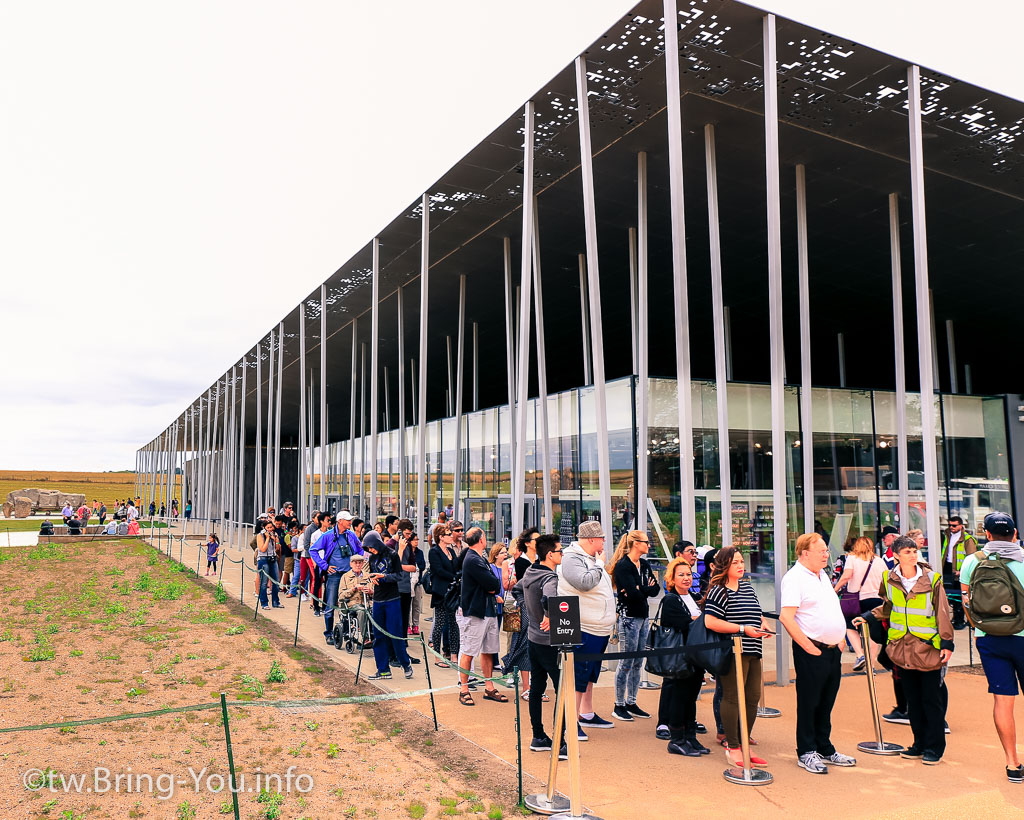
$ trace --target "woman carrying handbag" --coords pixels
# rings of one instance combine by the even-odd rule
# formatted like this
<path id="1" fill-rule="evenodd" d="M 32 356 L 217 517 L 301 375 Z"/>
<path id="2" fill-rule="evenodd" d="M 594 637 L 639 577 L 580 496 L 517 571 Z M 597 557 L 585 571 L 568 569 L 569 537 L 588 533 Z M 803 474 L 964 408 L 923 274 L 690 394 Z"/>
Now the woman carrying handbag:
<path id="1" fill-rule="evenodd" d="M 704 675 L 704 669 L 696 665 L 694 657 L 669 655 L 661 658 L 649 658 L 648 669 L 654 673 L 651 662 L 657 660 L 662 662 L 653 666 L 662 668 L 664 674 L 659 706 L 659 715 L 664 715 L 669 729 L 668 753 L 694 757 L 711 753 L 697 739 L 696 703 Z M 665 575 L 667 591 L 659 607 L 657 627 L 651 630 L 651 648 L 658 648 L 660 643 L 668 644 L 666 632 L 670 630 L 678 636 L 676 643 L 681 646 L 687 641 L 691 624 L 700 616 L 700 609 L 690 594 L 693 578 L 692 569 L 684 558 L 678 557 L 668 564 Z"/>
<path id="2" fill-rule="evenodd" d="M 836 592 L 840 592 L 840 604 L 847 623 L 847 638 L 855 650 L 859 647 L 853 672 L 861 672 L 865 667 L 869 658 L 877 657 L 880 649 L 877 645 L 863 647 L 859 631 L 852 626 L 853 619 L 880 606 L 882 601 L 878 593 L 886 568 L 885 562 L 875 554 L 873 541 L 866 537 L 859 537 L 854 541 L 843 571 L 835 585 Z"/>

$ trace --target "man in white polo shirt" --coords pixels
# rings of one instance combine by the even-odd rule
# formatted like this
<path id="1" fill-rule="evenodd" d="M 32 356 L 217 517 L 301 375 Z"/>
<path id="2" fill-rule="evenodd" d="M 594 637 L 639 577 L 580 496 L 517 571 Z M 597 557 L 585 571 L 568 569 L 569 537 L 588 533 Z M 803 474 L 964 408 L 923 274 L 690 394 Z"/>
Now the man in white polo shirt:
<path id="1" fill-rule="evenodd" d="M 839 601 L 825 568 L 829 557 L 828 547 L 818 533 L 804 533 L 797 538 L 795 549 L 797 561 L 782 580 L 780 621 L 792 637 L 797 699 L 797 723 L 796 730 L 798 765 L 813 774 L 828 774 L 828 765 L 855 766 L 855 759 L 836 751 L 830 739 L 831 715 L 841 681 L 841 650 L 839 646 L 845 635 L 846 625 Z"/>

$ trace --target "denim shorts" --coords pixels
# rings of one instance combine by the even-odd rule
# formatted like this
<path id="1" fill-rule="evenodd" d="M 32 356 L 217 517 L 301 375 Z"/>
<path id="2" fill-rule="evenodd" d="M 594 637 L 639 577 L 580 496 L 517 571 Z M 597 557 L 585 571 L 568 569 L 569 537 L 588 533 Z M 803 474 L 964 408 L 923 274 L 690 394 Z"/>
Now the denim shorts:
<path id="1" fill-rule="evenodd" d="M 978 651 L 989 686 L 989 694 L 1015 696 L 1020 691 L 1024 691 L 1024 637 L 1014 635 L 1006 636 L 997 636 L 988 635 L 975 639 Z"/>
<path id="2" fill-rule="evenodd" d="M 591 661 L 574 661 L 575 688 L 577 692 L 585 692 L 589 684 L 597 682 L 601 671 L 602 659 Z M 583 642 L 575 651 L 581 654 L 603 653 L 607 646 L 610 636 L 596 636 L 582 631 Z"/>

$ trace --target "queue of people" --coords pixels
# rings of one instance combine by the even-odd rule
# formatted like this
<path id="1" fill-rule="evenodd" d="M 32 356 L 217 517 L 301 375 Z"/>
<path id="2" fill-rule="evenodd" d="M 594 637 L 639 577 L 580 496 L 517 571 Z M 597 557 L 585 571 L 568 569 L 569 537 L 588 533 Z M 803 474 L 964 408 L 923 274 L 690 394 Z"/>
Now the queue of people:
<path id="1" fill-rule="evenodd" d="M 741 655 L 718 670 L 712 704 L 719 741 L 731 765 L 742 766 L 744 739 L 755 749 L 747 756 L 751 765 L 764 768 L 771 764 L 752 738 L 762 683 L 762 642 L 776 633 L 757 599 L 741 549 L 729 545 L 716 549 L 680 542 L 661 582 L 648 559 L 649 537 L 642 529 L 625 532 L 607 561 L 601 522 L 583 521 L 570 545 L 531 526 L 509 544 L 489 545 L 484 530 L 451 519 L 431 527 L 424 551 L 411 521 L 390 515 L 371 528 L 348 512 L 316 514 L 302 527 L 289 504 L 281 513 L 263 516 L 253 544 L 262 607 L 281 607 L 279 588 L 301 602 L 322 597 L 325 641 L 333 644 L 335 613 L 339 604 L 370 613 L 376 681 L 390 680 L 392 665 L 413 678 L 413 663 L 403 639 L 417 635 L 422 617 L 419 601 L 428 596 L 436 666 L 458 669 L 459 705 L 478 706 L 477 696 L 497 704 L 509 703 L 493 679 L 518 669 L 529 708 L 532 751 L 566 753 L 564 732 L 576 730 L 579 741 L 589 741 L 588 733 L 653 717 L 636 702 L 644 658 L 620 660 L 614 673 L 614 705 L 609 720 L 596 713 L 592 693 L 602 674 L 601 655 L 610 650 L 636 653 L 648 647 L 651 601 L 663 595 L 657 624 L 680 634 L 685 642 L 698 619 L 712 634 L 740 639 Z M 1013 702 L 1024 686 L 1024 556 L 1012 518 L 996 512 L 985 519 L 986 544 L 980 546 L 954 515 L 942 544 L 943 568 L 937 571 L 921 559 L 922 535 L 884 531 L 878 545 L 867 538 L 853 539 L 835 572 L 829 572 L 830 552 L 820 531 L 798 536 L 794 563 L 782 580 L 778 621 L 791 637 L 796 684 L 796 747 L 798 767 L 817 776 L 858 763 L 832 743 L 832 712 L 840 689 L 844 646 L 856 651 L 855 672 L 876 662 L 891 672 L 898 708 L 914 738 L 901 757 L 928 765 L 941 763 L 946 747 L 948 692 L 944 682 L 960 618 L 971 622 L 994 704 L 994 720 L 1011 782 L 1024 782 L 1016 745 Z M 556 690 L 560 680 L 559 651 L 551 645 L 547 601 L 553 596 L 578 596 L 582 636 L 575 654 L 599 658 L 574 661 L 576 726 L 564 726 L 562 737 L 550 738 L 543 719 L 549 681 Z M 709 730 L 697 719 L 697 704 L 708 673 L 694 660 L 680 676 L 663 679 L 654 734 L 667 742 L 668 754 L 697 758 L 712 753 L 698 738 Z M 209 575 L 222 548 L 212 534 L 207 547 Z M 512 628 L 504 630 L 506 611 L 517 611 Z M 948 594 L 950 573 L 959 586 L 955 599 Z M 743 677 L 745 701 L 738 700 L 737 674 Z M 510 632 L 503 658 L 500 634 Z M 864 625 L 871 639 L 863 644 Z"/>

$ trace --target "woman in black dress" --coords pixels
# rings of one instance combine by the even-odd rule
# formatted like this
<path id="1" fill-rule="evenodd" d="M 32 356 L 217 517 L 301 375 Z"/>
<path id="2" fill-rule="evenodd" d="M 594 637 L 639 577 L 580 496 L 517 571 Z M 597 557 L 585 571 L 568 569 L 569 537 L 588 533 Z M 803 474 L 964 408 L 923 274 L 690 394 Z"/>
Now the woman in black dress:
<path id="1" fill-rule="evenodd" d="M 670 733 L 668 753 L 695 757 L 711 753 L 697 739 L 696 703 L 704 675 L 704 669 L 694 668 L 692 674 L 685 677 L 664 679 L 660 695 L 659 714 L 665 714 Z M 687 638 L 691 623 L 701 614 L 698 605 L 691 595 L 693 579 L 691 566 L 684 558 L 678 557 L 668 564 L 665 575 L 667 591 L 661 605 L 660 625 L 680 632 Z"/>
<path id="2" fill-rule="evenodd" d="M 455 579 L 457 554 L 452 546 L 453 540 L 452 532 L 447 524 L 436 524 L 431 531 L 431 539 L 435 544 L 429 549 L 428 558 L 432 580 L 431 585 L 431 606 L 434 612 L 434 618 L 431 643 L 435 651 L 445 656 L 449 661 L 436 661 L 436 666 L 447 667 L 456 665 L 460 645 L 458 628 L 455 618 L 455 613 L 446 609 L 443 602 L 448 588 Z"/>

